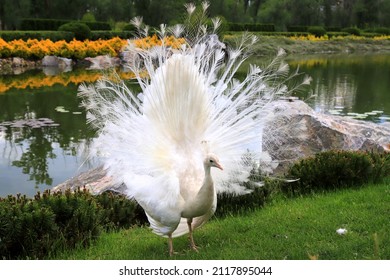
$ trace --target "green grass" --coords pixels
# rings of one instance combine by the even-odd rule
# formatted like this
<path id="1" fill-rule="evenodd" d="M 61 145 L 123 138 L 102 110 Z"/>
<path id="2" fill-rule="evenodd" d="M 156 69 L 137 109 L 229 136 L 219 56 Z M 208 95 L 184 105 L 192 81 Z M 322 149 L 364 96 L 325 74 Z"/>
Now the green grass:
<path id="1" fill-rule="evenodd" d="M 390 40 L 381 40 L 365 39 L 355 40 L 347 37 L 343 39 L 320 41 L 296 40 L 283 36 L 264 36 L 254 33 L 255 35 L 259 35 L 259 39 L 254 48 L 254 55 L 259 56 L 274 56 L 280 48 L 284 49 L 289 54 L 311 54 L 342 53 L 347 53 L 377 52 L 386 53 L 390 52 Z M 230 45 L 234 45 L 234 42 L 238 39 L 234 36 L 230 36 L 224 40 Z"/>
<path id="2" fill-rule="evenodd" d="M 374 185 L 368 185 L 358 189 L 353 189 L 290 199 L 278 198 L 264 208 L 245 214 L 218 219 L 214 219 L 195 232 L 195 241 L 200 246 L 199 253 L 189 250 L 186 236 L 174 239 L 174 248 L 178 253 L 172 259 L 268 259 L 272 260 L 291 259 L 342 259 L 347 260 L 390 259 L 390 180 L 385 183 Z M 104 233 L 90 248 L 81 248 L 61 253 L 51 259 L 170 259 L 167 249 L 167 239 L 152 234 L 147 227 L 136 227 L 131 229 L 112 233 Z M 349 231 L 344 235 L 338 235 L 335 231 L 339 228 L 345 228 Z"/>

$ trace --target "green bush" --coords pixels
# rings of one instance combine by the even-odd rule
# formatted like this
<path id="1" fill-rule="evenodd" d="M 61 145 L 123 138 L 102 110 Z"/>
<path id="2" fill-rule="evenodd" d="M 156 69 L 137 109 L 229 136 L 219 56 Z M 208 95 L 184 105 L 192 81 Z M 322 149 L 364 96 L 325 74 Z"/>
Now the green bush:
<path id="1" fill-rule="evenodd" d="M 59 27 L 65 24 L 74 22 L 70 20 L 48 19 L 25 18 L 21 20 L 20 30 L 27 31 L 39 31 L 37 30 L 46 31 L 55 31 L 59 29 Z M 86 20 L 80 22 L 85 24 L 92 30 L 111 30 L 111 26 L 106 22 L 102 22 Z"/>
<path id="2" fill-rule="evenodd" d="M 69 22 L 69 20 L 48 19 L 47 19 L 26 18 L 25 18 L 21 20 L 20 29 L 26 31 L 39 31 L 37 30 L 46 31 L 53 31 L 57 30 L 60 26 Z"/>
<path id="3" fill-rule="evenodd" d="M 250 23 L 234 23 L 231 22 L 227 23 L 227 29 L 230 31 L 241 31 L 260 32 L 274 32 L 275 30 L 275 25 L 273 24 Z"/>
<path id="4" fill-rule="evenodd" d="M 287 31 L 290 32 L 308 32 L 308 26 L 303 26 L 299 25 L 297 26 L 287 26 Z"/>
<path id="5" fill-rule="evenodd" d="M 127 24 L 122 27 L 122 31 L 128 31 L 134 33 L 136 30 L 135 26 L 132 24 Z"/>
<path id="6" fill-rule="evenodd" d="M 390 28 L 382 27 L 377 28 L 375 29 L 375 33 L 383 35 L 390 35 Z"/>
<path id="7" fill-rule="evenodd" d="M 390 155 L 371 152 L 345 151 L 328 151 L 319 153 L 312 157 L 303 159 L 291 166 L 287 173 L 288 177 L 300 179 L 293 183 L 286 184 L 284 190 L 290 194 L 302 194 L 320 191 L 332 190 L 339 188 L 354 186 L 358 186 L 371 181 L 376 182 L 390 175 Z"/>
<path id="8" fill-rule="evenodd" d="M 315 35 L 317 37 L 321 37 L 325 35 L 327 33 L 324 27 L 320 26 L 312 26 L 308 28 L 308 32 L 311 34 Z"/>
<path id="9" fill-rule="evenodd" d="M 64 40 L 68 42 L 72 40 L 74 36 L 75 35 L 71 32 L 55 31 L 0 31 L 0 37 L 4 40 L 8 42 L 13 40 L 17 40 L 21 39 L 25 41 L 29 39 L 37 39 L 39 40 L 44 39 L 48 39 L 54 42 L 60 40 Z"/>
<path id="10" fill-rule="evenodd" d="M 341 32 L 341 27 L 337 26 L 328 26 L 324 28 L 327 30 L 325 31 L 330 32 Z"/>
<path id="11" fill-rule="evenodd" d="M 344 28 L 343 27 L 342 32 L 346 32 L 352 35 L 360 36 L 361 34 L 361 30 L 359 28 L 355 27 L 347 27 L 349 28 Z"/>
<path id="12" fill-rule="evenodd" d="M 73 192 L 68 191 L 52 193 L 46 190 L 43 194 L 38 193 L 34 198 L 18 195 L 0 199 L 0 259 L 42 258 L 59 250 L 73 248 L 77 245 L 87 245 L 99 236 L 102 229 L 111 230 L 130 227 L 131 225 L 144 223 L 146 219 L 142 209 L 133 201 L 123 196 L 110 193 L 104 193 L 100 195 L 94 196 L 84 189 Z"/>
<path id="13" fill-rule="evenodd" d="M 238 213 L 243 214 L 246 212 L 261 208 L 269 201 L 271 200 L 274 194 L 278 192 L 282 184 L 280 183 L 283 181 L 268 178 L 264 178 L 261 186 L 248 182 L 244 185 L 252 191 L 247 194 L 242 195 L 238 195 L 230 193 L 224 193 L 218 194 L 218 204 L 215 215 L 217 217 L 224 217 Z"/>
<path id="14" fill-rule="evenodd" d="M 91 31 L 98 31 L 103 30 L 107 31 L 111 30 L 111 27 L 109 23 L 108 22 L 90 21 L 81 21 L 81 23 L 85 24 L 89 27 Z"/>
<path id="15" fill-rule="evenodd" d="M 133 33 L 129 31 L 91 31 L 90 38 L 91 40 L 106 39 L 104 40 L 110 39 L 116 37 L 118 37 L 122 39 L 129 39 L 133 37 Z"/>
<path id="16" fill-rule="evenodd" d="M 91 32 L 90 28 L 84 23 L 78 22 L 69 22 L 59 27 L 58 31 L 62 31 L 73 32 L 75 39 L 82 41 L 90 38 Z"/>

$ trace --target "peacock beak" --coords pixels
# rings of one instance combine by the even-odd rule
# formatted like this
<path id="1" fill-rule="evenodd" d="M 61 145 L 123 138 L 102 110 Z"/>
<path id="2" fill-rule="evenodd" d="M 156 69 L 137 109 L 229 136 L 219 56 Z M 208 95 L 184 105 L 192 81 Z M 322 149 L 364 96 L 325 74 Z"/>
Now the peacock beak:
<path id="1" fill-rule="evenodd" d="M 223 168 L 221 164 L 217 162 L 215 163 L 215 167 L 220 168 L 218 169 L 223 170 Z"/>

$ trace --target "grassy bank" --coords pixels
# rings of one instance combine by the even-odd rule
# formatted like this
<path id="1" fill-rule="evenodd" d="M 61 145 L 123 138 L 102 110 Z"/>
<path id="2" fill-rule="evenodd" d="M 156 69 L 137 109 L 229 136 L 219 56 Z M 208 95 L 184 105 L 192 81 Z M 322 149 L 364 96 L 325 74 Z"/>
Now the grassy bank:
<path id="1" fill-rule="evenodd" d="M 269 205 L 262 209 L 245 214 L 219 219 L 215 218 L 195 233 L 195 240 L 201 248 L 198 253 L 188 250 L 186 236 L 174 239 L 174 246 L 178 253 L 173 259 L 317 259 L 390 259 L 390 232 L 390 179 L 386 183 L 374 185 L 370 184 L 358 189 L 352 189 L 291 199 L 280 198 L 275 200 Z M 90 247 L 85 249 L 81 248 L 50 257 L 54 259 L 170 259 L 167 250 L 167 240 L 151 233 L 149 229 L 142 227 L 136 227 L 131 229 L 112 233 L 105 233 Z M 346 228 L 348 232 L 344 235 L 340 235 L 335 232 L 339 228 Z"/>
<path id="2" fill-rule="evenodd" d="M 326 40 L 318 39 L 311 40 L 304 37 L 298 38 L 292 38 L 281 36 L 260 36 L 258 41 L 255 46 L 254 54 L 260 56 L 272 56 L 276 54 L 278 49 L 282 48 L 289 54 L 312 54 L 335 53 L 351 53 L 374 52 L 381 52 L 386 53 L 390 52 L 390 39 L 377 40 L 362 37 L 348 36 L 343 38 Z M 228 44 L 233 44 L 236 40 L 236 36 L 228 35 L 224 37 Z"/>

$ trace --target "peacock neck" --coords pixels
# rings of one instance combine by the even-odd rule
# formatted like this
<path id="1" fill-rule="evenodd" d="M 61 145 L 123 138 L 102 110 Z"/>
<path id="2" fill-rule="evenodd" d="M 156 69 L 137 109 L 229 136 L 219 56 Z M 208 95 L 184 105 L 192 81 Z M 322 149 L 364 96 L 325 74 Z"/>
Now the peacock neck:
<path id="1" fill-rule="evenodd" d="M 211 175 L 210 167 L 205 165 L 205 177 L 202 185 L 198 192 L 195 196 L 188 200 L 184 206 L 182 213 L 182 217 L 187 218 L 197 217 L 206 214 L 212 206 L 214 199 L 215 193 L 213 181 Z"/>

